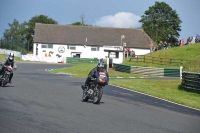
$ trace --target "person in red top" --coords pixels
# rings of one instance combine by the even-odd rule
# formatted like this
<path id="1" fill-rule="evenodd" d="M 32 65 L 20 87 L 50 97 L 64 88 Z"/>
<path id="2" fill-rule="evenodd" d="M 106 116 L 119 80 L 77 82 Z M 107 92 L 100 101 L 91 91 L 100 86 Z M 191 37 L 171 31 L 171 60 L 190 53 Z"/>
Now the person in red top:
<path id="1" fill-rule="evenodd" d="M 184 44 L 184 39 L 182 39 L 181 42 L 181 46 L 184 46 L 185 42 Z"/>
<path id="2" fill-rule="evenodd" d="M 130 48 L 127 48 L 127 56 L 130 56 Z"/>

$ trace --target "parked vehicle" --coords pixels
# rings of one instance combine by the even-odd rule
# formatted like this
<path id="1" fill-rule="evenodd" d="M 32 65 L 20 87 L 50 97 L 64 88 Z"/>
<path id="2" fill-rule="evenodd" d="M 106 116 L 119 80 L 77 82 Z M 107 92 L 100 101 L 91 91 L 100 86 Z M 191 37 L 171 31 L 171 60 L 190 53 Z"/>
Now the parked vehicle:
<path id="1" fill-rule="evenodd" d="M 103 92 L 103 88 L 106 84 L 107 86 L 107 79 L 108 81 L 106 74 L 103 72 L 98 72 L 94 75 L 96 75 L 96 78 L 92 78 L 90 83 L 89 84 L 87 89 L 86 89 L 82 87 L 83 91 L 82 101 L 87 102 L 89 100 L 93 100 L 93 103 L 96 104 L 100 103 L 101 97 L 102 99 Z"/>
<path id="2" fill-rule="evenodd" d="M 2 75 L 2 77 L 0 77 L 0 86 L 4 87 L 7 83 L 9 83 L 10 74 L 13 72 L 13 68 L 10 66 L 3 66 L 6 67 Z"/>

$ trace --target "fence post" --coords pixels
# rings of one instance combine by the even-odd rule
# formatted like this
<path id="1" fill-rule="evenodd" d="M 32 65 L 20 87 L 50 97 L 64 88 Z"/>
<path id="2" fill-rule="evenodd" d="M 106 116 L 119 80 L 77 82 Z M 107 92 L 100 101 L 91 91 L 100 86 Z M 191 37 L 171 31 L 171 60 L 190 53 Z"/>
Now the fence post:
<path id="1" fill-rule="evenodd" d="M 182 80 L 182 78 L 183 66 L 180 66 L 180 80 Z"/>
<path id="2" fill-rule="evenodd" d="M 107 71 L 108 73 L 109 63 L 109 58 L 107 58 Z"/>

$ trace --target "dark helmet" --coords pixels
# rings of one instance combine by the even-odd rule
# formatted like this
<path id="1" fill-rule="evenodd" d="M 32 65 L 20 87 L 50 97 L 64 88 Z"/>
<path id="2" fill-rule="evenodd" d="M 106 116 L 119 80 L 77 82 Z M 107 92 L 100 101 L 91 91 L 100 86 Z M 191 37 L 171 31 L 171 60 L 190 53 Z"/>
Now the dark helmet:
<path id="1" fill-rule="evenodd" d="M 14 53 L 10 53 L 8 59 L 10 60 L 8 61 L 13 61 L 14 59 Z"/>
<path id="2" fill-rule="evenodd" d="M 104 67 L 104 63 L 103 62 L 99 62 L 97 66 L 97 67 L 99 71 L 103 71 Z"/>

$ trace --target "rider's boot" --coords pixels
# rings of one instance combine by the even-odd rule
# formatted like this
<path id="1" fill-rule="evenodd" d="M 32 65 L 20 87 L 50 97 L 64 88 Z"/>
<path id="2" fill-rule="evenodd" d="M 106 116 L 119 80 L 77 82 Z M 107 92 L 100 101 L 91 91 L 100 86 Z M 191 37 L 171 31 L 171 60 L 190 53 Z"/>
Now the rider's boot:
<path id="1" fill-rule="evenodd" d="M 86 84 L 81 86 L 83 90 L 87 89 L 87 85 Z"/>

